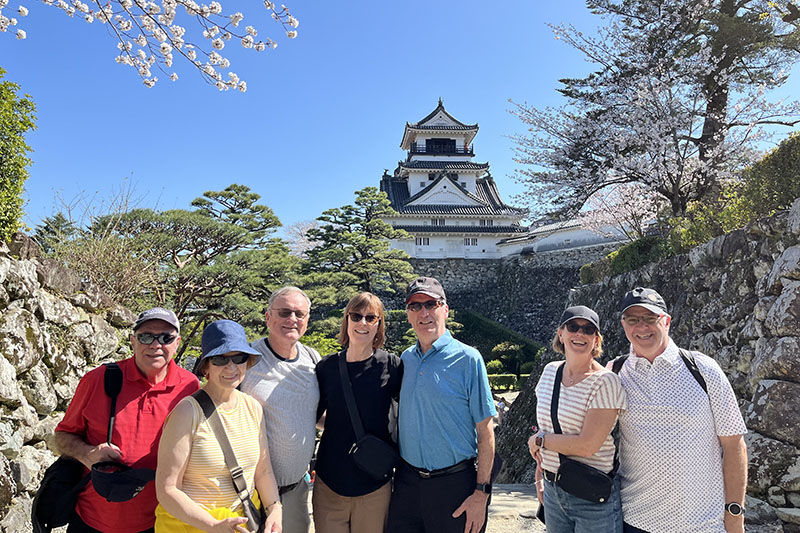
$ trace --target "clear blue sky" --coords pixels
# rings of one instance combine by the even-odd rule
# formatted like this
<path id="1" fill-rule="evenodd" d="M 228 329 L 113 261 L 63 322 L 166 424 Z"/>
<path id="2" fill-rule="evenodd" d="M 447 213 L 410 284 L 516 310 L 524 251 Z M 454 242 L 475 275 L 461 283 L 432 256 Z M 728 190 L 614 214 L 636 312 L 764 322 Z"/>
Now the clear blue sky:
<path id="1" fill-rule="evenodd" d="M 404 154 L 399 147 L 405 121 L 416 122 L 431 111 L 441 96 L 449 112 L 466 123 L 479 123 L 475 162 L 487 161 L 505 199 L 522 190 L 513 180 L 512 141 L 506 136 L 523 131 L 521 123 L 509 113 L 509 99 L 541 106 L 561 104 L 557 79 L 585 75 L 591 68 L 578 53 L 554 38 L 546 23 L 569 23 L 590 32 L 600 23 L 579 0 L 552 2 L 518 0 L 490 3 L 474 1 L 338 2 L 286 1 L 300 22 L 298 39 L 291 40 L 257 8 L 234 7 L 232 0 L 223 3 L 227 11 L 244 10 L 246 21 L 279 42 L 278 49 L 258 54 L 228 43 L 233 70 L 249 83 L 247 93 L 216 91 L 179 60 L 175 62 L 181 79 L 173 84 L 164 74 L 154 89 L 144 88 L 134 70 L 114 63 L 117 50 L 104 25 L 88 25 L 36 0 L 12 0 L 9 6 L 26 5 L 31 14 L 19 21 L 29 37 L 21 42 L 9 34 L 0 34 L 0 66 L 37 102 L 38 130 L 28 136 L 34 162 L 26 188 L 26 221 L 31 227 L 54 211 L 56 192 L 68 201 L 83 192 L 107 198 L 129 178 L 143 207 L 188 208 L 190 201 L 207 190 L 219 190 L 234 182 L 250 186 L 285 224 L 316 218 L 325 209 L 353 202 L 353 191 L 378 184 L 384 168 L 393 169 Z M 797 72 L 779 95 L 800 94 Z"/>

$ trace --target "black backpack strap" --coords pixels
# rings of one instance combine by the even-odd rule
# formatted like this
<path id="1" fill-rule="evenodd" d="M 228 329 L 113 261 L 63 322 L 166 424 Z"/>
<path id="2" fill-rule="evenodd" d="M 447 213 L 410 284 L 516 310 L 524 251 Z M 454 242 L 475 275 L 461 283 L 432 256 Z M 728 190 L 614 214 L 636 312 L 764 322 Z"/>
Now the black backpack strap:
<path id="1" fill-rule="evenodd" d="M 628 358 L 628 355 L 622 355 L 613 360 L 611 369 L 615 374 L 619 374 L 625 362 Z"/>
<path id="2" fill-rule="evenodd" d="M 107 434 L 107 443 L 111 445 L 112 432 L 116 415 L 116 404 L 117 398 L 121 390 L 123 379 L 123 375 L 119 365 L 115 362 L 105 364 L 104 383 L 104 389 L 106 394 L 111 398 L 111 402 Z"/>
<path id="3" fill-rule="evenodd" d="M 680 355 L 686 366 L 694 378 L 704 391 L 708 395 L 707 384 L 697 364 L 693 353 L 685 349 L 679 348 Z"/>

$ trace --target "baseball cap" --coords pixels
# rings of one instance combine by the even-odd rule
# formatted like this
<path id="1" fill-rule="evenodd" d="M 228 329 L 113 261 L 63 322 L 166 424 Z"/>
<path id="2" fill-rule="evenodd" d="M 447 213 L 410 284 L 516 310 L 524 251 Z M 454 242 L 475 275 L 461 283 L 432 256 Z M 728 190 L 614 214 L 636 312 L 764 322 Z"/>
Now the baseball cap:
<path id="1" fill-rule="evenodd" d="M 113 461 L 104 461 L 93 464 L 91 472 L 91 481 L 95 491 L 109 502 L 122 502 L 130 500 L 140 493 L 155 476 L 155 470 L 148 468 L 132 468 L 127 465 Z"/>
<path id="2" fill-rule="evenodd" d="M 437 279 L 430 277 L 419 277 L 414 280 L 408 285 L 406 293 L 406 304 L 412 296 L 416 294 L 423 294 L 446 301 L 446 296 L 443 288 L 441 284 Z"/>
<path id="3" fill-rule="evenodd" d="M 599 317 L 595 311 L 585 306 L 573 306 L 564 310 L 562 314 L 559 327 L 574 319 L 578 319 L 578 318 L 586 320 L 600 330 L 600 322 Z"/>
<path id="4" fill-rule="evenodd" d="M 146 322 L 150 320 L 161 320 L 168 323 L 180 331 L 180 325 L 177 317 L 173 311 L 160 307 L 155 307 L 142 312 L 138 316 L 134 325 L 133 330 L 134 332 Z"/>
<path id="5" fill-rule="evenodd" d="M 626 293 L 622 301 L 620 308 L 620 313 L 624 313 L 629 308 L 633 306 L 640 306 L 656 314 L 668 314 L 667 307 L 664 300 L 660 294 L 653 289 L 640 287 L 637 287 Z"/>

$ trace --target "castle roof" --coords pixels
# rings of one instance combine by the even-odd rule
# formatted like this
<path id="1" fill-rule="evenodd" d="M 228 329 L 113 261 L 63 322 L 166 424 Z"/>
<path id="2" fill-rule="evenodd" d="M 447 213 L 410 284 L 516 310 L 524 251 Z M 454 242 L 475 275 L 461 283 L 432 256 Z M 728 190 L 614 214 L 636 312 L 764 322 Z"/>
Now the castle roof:
<path id="1" fill-rule="evenodd" d="M 490 163 L 475 163 L 467 161 L 443 161 L 421 160 L 416 160 L 409 162 L 399 162 L 399 167 L 403 169 L 424 170 L 488 170 Z"/>
<path id="2" fill-rule="evenodd" d="M 478 130 L 478 124 L 466 124 L 460 121 L 447 112 L 444 106 L 441 98 L 439 98 L 437 107 L 425 117 L 416 123 L 406 123 L 403 138 L 400 145 L 402 149 L 409 150 L 412 142 L 416 139 L 417 133 L 429 133 L 439 131 L 451 133 L 458 133 L 465 134 L 465 146 L 469 144 L 475 136 Z"/>
<path id="3" fill-rule="evenodd" d="M 507 216 L 525 216 L 526 210 L 510 206 L 504 203 L 500 197 L 496 184 L 490 174 L 476 180 L 476 194 L 470 193 L 455 180 L 441 173 L 430 185 L 415 195 L 410 197 L 407 177 L 384 175 L 381 181 L 381 190 L 386 192 L 393 209 L 400 214 L 419 215 L 440 215 Z M 444 180 L 467 198 L 469 203 L 461 204 L 438 204 L 414 203 L 438 186 Z"/>
<path id="4" fill-rule="evenodd" d="M 525 227 L 518 225 L 490 226 L 462 226 L 450 225 L 442 226 L 420 225 L 411 225 L 399 224 L 392 226 L 396 229 L 402 229 L 414 234 L 454 234 L 467 233 L 472 234 L 523 233 L 527 231 Z"/>

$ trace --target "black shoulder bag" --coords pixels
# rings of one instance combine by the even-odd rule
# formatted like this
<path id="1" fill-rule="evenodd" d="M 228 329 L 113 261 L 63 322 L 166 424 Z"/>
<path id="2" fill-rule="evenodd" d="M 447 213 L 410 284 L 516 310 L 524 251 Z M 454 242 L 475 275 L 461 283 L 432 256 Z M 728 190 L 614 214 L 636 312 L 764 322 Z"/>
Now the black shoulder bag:
<path id="1" fill-rule="evenodd" d="M 614 478 L 618 465 L 616 453 L 615 454 L 614 467 L 609 475 L 584 463 L 571 459 L 559 452 L 560 465 L 554 482 L 565 491 L 579 498 L 595 503 L 604 503 L 610 498 Z M 558 434 L 562 433 L 558 419 L 558 403 L 563 372 L 565 363 L 561 363 L 556 373 L 551 401 L 551 416 L 554 433 Z"/>
<path id="2" fill-rule="evenodd" d="M 88 483 L 92 473 L 83 474 L 84 466 L 81 462 L 71 457 L 62 455 L 46 470 L 32 505 L 31 512 L 31 521 L 35 533 L 49 533 L 53 528 L 67 525 L 75 508 L 78 496 Z M 114 424 L 116 411 L 116 401 L 122 386 L 123 374 L 116 362 L 105 364 L 104 381 L 104 391 L 111 399 L 111 403 L 107 434 L 107 442 L 111 444 L 111 436 Z"/>
<path id="3" fill-rule="evenodd" d="M 351 448 L 349 454 L 356 466 L 376 480 L 387 480 L 391 477 L 394 467 L 398 464 L 400 457 L 394 447 L 383 440 L 373 435 L 365 434 L 356 403 L 346 364 L 346 352 L 342 350 L 339 354 L 339 368 L 343 393 L 356 438 L 355 442 Z"/>
<path id="4" fill-rule="evenodd" d="M 198 402 L 216 437 L 224 456 L 226 464 L 230 472 L 234 488 L 242 504 L 243 511 L 247 520 L 247 531 L 262 533 L 264 532 L 265 521 L 262 517 L 263 506 L 259 511 L 252 501 L 242 470 L 237 461 L 224 428 L 218 416 L 214 416 L 216 409 L 214 402 L 204 390 L 200 389 L 191 395 Z"/>

